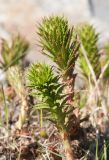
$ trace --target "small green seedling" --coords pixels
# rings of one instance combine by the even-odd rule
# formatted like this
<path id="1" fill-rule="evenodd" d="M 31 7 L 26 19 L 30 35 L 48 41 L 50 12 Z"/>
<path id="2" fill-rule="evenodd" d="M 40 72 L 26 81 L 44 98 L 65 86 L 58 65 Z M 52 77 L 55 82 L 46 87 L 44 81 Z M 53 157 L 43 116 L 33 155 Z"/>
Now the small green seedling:
<path id="1" fill-rule="evenodd" d="M 70 93 L 69 100 L 69 108 L 72 104 L 73 107 L 74 88 L 75 81 L 76 75 L 74 72 L 75 68 L 75 64 L 77 60 L 78 56 L 78 52 L 80 44 L 77 36 L 75 33 L 75 31 L 74 27 L 70 27 L 66 18 L 59 16 L 52 16 L 48 18 L 45 17 L 42 21 L 43 22 L 39 24 L 38 33 L 40 39 L 39 43 L 42 48 L 42 52 L 43 54 L 48 56 L 52 61 L 56 63 L 59 74 L 64 82 L 66 83 L 66 93 Z"/>
<path id="2" fill-rule="evenodd" d="M 91 65 L 96 77 L 96 79 L 98 78 L 101 70 L 100 61 L 100 55 L 98 53 L 99 51 L 97 46 L 98 38 L 98 32 L 97 34 L 93 26 L 89 24 L 85 23 L 87 24 L 82 24 L 77 26 L 76 30 L 77 30 L 80 41 L 83 46 L 85 50 L 87 55 L 86 55 Z M 89 79 L 89 75 L 90 77 L 92 76 L 91 73 L 90 69 L 83 54 L 83 49 L 82 51 L 81 46 L 79 50 L 79 54 L 78 63 L 80 68 L 83 76 L 85 77 L 83 78 Z M 92 78 L 91 79 L 92 81 Z"/>
<path id="3" fill-rule="evenodd" d="M 43 110 L 41 109 L 46 109 L 50 113 L 50 117 L 49 118 L 56 126 L 59 131 L 60 135 L 61 136 L 65 152 L 66 158 L 68 160 L 72 160 L 74 159 L 73 154 L 69 140 L 68 134 L 69 122 L 70 124 L 69 120 L 71 120 L 70 115 L 71 112 L 72 114 L 72 109 L 70 108 L 69 110 L 69 106 L 67 102 L 69 95 L 68 94 L 64 94 L 64 90 L 65 84 L 59 82 L 60 80 L 59 76 L 54 74 L 53 72 L 53 68 L 48 66 L 49 65 L 38 63 L 34 64 L 32 64 L 29 69 L 28 72 L 29 87 L 32 89 L 32 95 L 38 98 L 39 102 L 36 106 L 36 109 Z"/>
<path id="4" fill-rule="evenodd" d="M 10 67 L 16 65 L 18 65 L 25 56 L 27 52 L 26 52 L 29 46 L 28 42 L 23 38 L 19 35 L 15 36 L 13 36 L 11 42 L 11 44 L 8 43 L 8 41 L 3 39 L 2 43 L 2 47 L 1 51 L 2 61 L 0 61 L 0 68 L 4 70 L 4 71 L 8 69 Z"/>

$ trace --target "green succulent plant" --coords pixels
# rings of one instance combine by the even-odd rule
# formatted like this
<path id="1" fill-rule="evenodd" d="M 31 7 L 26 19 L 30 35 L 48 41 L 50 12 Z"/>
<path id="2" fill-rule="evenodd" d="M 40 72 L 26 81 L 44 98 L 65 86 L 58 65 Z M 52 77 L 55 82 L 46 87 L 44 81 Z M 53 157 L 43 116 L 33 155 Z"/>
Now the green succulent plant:
<path id="1" fill-rule="evenodd" d="M 95 72 L 96 77 L 97 79 L 100 73 L 100 64 L 99 59 L 100 57 L 98 53 L 98 49 L 97 45 L 98 39 L 98 32 L 97 34 L 93 26 L 89 24 L 85 23 L 85 24 L 78 25 L 76 29 L 78 33 L 80 40 L 87 54 L 87 57 L 89 61 L 92 66 L 94 72 Z M 87 80 L 90 74 L 90 70 L 87 64 L 81 49 L 81 48 L 80 46 L 79 52 L 79 56 L 78 61 L 81 71 L 85 78 L 86 76 Z"/>
<path id="2" fill-rule="evenodd" d="M 38 32 L 40 39 L 40 44 L 43 49 L 43 54 L 47 55 L 50 58 L 58 65 L 58 69 L 60 70 L 64 77 L 68 77 L 72 75 L 74 70 L 75 63 L 77 59 L 78 55 L 79 43 L 77 39 L 77 37 L 74 33 L 74 28 L 70 28 L 68 24 L 68 21 L 63 17 L 56 16 L 52 16 L 48 18 L 44 18 L 41 24 L 39 24 Z M 73 36 L 73 40 L 72 38 Z"/>
<path id="3" fill-rule="evenodd" d="M 68 94 L 69 94 L 69 98 L 67 101 L 69 104 L 69 108 L 72 108 L 73 104 L 74 90 L 74 86 L 76 75 L 74 72 L 75 66 L 78 56 L 78 52 L 80 44 L 77 37 L 74 27 L 70 28 L 68 22 L 64 17 L 58 16 L 52 16 L 48 18 L 45 18 L 41 21 L 43 22 L 39 24 L 38 32 L 40 40 L 40 45 L 42 48 L 42 52 L 50 58 L 53 59 L 51 60 L 57 64 L 57 65 L 58 73 L 61 77 L 63 82 L 66 83 L 65 90 L 67 95 Z M 74 121 L 78 121 L 77 119 Z"/>
<path id="4" fill-rule="evenodd" d="M 66 117 L 68 117 L 68 113 L 70 113 L 70 110 L 65 112 L 64 113 L 64 108 L 68 108 L 67 100 L 69 96 L 69 95 L 64 94 L 63 92 L 65 85 L 66 84 L 63 84 L 59 83 L 59 76 L 54 75 L 53 70 L 53 68 L 48 66 L 49 65 L 38 63 L 34 64 L 33 63 L 29 69 L 28 73 L 29 85 L 30 88 L 35 89 L 35 91 L 33 94 L 34 96 L 38 96 L 41 102 L 42 103 L 37 105 L 40 106 L 36 108 L 41 109 L 46 109 L 50 112 L 52 117 L 51 116 L 52 121 L 53 121 L 58 125 L 56 126 L 64 125 L 66 121 Z M 66 125 L 67 127 L 67 124 Z"/>
<path id="5" fill-rule="evenodd" d="M 19 35 L 15 36 L 12 36 L 11 44 L 8 43 L 8 41 L 3 39 L 2 46 L 1 54 L 2 58 L 2 61 L 0 61 L 0 68 L 4 69 L 5 70 L 9 69 L 7 68 L 14 65 L 19 64 L 20 60 L 25 57 L 27 49 L 28 49 L 29 45 L 27 41 Z"/>
<path id="6" fill-rule="evenodd" d="M 66 84 L 61 84 L 59 81 L 59 76 L 53 74 L 53 68 L 48 66 L 49 65 L 38 63 L 35 64 L 32 64 L 30 67 L 27 75 L 28 75 L 29 84 L 28 84 L 31 89 L 33 89 L 32 95 L 39 98 L 40 102 L 36 105 L 36 109 L 46 109 L 50 113 L 50 117 L 49 119 L 56 125 L 59 130 L 60 134 L 62 138 L 63 143 L 67 159 L 69 160 L 73 160 L 73 157 L 70 145 L 68 138 L 68 132 L 69 120 L 70 120 L 69 116 L 72 111 L 71 107 L 70 109 L 69 109 L 67 101 L 69 97 L 70 96 L 63 93 L 63 92 L 65 85 Z M 70 150 L 70 154 L 69 152 Z"/>

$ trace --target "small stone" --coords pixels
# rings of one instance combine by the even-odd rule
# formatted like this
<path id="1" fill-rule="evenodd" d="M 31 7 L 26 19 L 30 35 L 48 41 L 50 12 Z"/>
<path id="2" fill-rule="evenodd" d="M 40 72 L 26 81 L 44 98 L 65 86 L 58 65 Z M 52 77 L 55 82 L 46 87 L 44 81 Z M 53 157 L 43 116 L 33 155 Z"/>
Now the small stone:
<path id="1" fill-rule="evenodd" d="M 6 160 L 6 156 L 2 155 L 0 158 L 0 160 Z"/>

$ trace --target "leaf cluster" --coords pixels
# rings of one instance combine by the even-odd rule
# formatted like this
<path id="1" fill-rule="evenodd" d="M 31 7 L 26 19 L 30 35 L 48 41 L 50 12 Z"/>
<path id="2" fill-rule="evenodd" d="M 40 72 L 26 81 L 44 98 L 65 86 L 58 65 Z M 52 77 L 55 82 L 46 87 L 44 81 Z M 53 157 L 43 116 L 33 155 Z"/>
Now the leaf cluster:
<path id="1" fill-rule="evenodd" d="M 36 105 L 37 106 L 36 109 L 45 109 L 49 111 L 52 122 L 54 122 L 59 127 L 63 126 L 63 125 L 67 126 L 66 118 L 67 118 L 71 111 L 71 108 L 69 111 L 67 101 L 68 101 L 69 95 L 63 93 L 63 91 L 65 86 L 66 85 L 60 82 L 59 81 L 59 76 L 53 74 L 53 68 L 48 66 L 49 65 L 38 63 L 31 65 L 28 72 L 28 76 L 29 84 L 28 84 L 31 89 L 33 89 L 33 95 L 37 97 L 39 97 L 40 101 L 41 102 Z"/>
<path id="2" fill-rule="evenodd" d="M 86 23 L 84 24 L 78 25 L 78 27 L 76 28 L 81 42 L 87 54 L 87 57 L 90 63 L 91 64 L 96 76 L 97 79 L 98 77 L 99 76 L 101 67 L 100 66 L 100 60 L 99 62 L 100 54 L 99 56 L 98 51 L 99 51 L 97 45 L 98 40 L 98 36 L 99 36 L 97 32 L 96 34 L 95 28 L 91 25 Z M 83 75 L 84 75 L 84 77 L 88 78 L 90 74 L 90 70 L 87 64 L 81 49 L 80 47 L 79 51 L 79 55 L 78 62 Z"/>
<path id="3" fill-rule="evenodd" d="M 56 16 L 52 16 L 48 18 L 44 18 L 41 24 L 39 24 L 38 32 L 40 39 L 40 44 L 43 49 L 43 54 L 44 54 L 51 58 L 58 66 L 58 68 L 64 76 L 71 76 L 74 70 L 75 62 L 77 59 L 78 55 L 79 43 L 77 39 L 77 37 L 74 33 L 74 28 L 70 28 L 68 24 L 68 21 L 63 17 Z M 73 40 L 72 38 L 73 36 Z"/>
<path id="4" fill-rule="evenodd" d="M 3 39 L 2 46 L 1 54 L 2 58 L 2 61 L 0 61 L 0 67 L 4 69 L 5 70 L 9 69 L 7 68 L 14 65 L 19 64 L 20 60 L 25 57 L 27 49 L 28 49 L 29 45 L 27 41 L 22 37 L 19 35 L 15 36 L 13 36 L 12 39 L 11 44 L 8 43 L 8 41 Z"/>

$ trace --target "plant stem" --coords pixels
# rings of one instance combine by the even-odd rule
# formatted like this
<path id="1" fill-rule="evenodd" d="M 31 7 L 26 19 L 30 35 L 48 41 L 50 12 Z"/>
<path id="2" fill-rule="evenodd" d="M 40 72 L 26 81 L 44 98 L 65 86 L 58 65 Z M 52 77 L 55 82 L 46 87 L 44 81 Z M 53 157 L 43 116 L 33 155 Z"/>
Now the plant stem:
<path id="1" fill-rule="evenodd" d="M 6 98 L 3 86 L 2 84 L 2 89 L 3 97 L 4 105 L 5 109 L 4 107 L 5 114 L 6 124 L 8 129 L 9 114 L 9 110 L 6 102 Z"/>
<path id="2" fill-rule="evenodd" d="M 71 146 L 69 139 L 68 133 L 67 133 L 66 129 L 64 129 L 60 131 L 60 135 L 62 140 L 63 145 L 66 158 L 66 160 L 74 160 L 74 156 Z"/>
<path id="3" fill-rule="evenodd" d="M 26 120 L 27 116 L 27 112 L 28 108 L 27 99 L 25 96 L 22 96 L 21 100 L 22 98 L 22 102 L 20 112 L 19 118 L 17 124 L 16 122 L 16 127 L 19 129 L 21 129 Z"/>
<path id="4" fill-rule="evenodd" d="M 40 113 L 40 124 L 42 130 L 43 127 L 43 112 L 41 108 Z"/>

